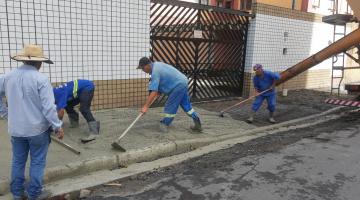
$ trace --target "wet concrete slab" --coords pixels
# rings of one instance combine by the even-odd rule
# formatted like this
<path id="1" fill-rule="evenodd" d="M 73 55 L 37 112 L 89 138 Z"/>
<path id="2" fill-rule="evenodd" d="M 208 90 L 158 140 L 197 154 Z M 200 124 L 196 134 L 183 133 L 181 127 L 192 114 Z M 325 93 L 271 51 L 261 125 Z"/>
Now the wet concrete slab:
<path id="1" fill-rule="evenodd" d="M 200 113 L 203 124 L 203 131 L 200 135 L 191 131 L 189 127 L 193 124 L 192 120 L 182 111 L 179 112 L 170 128 L 170 132 L 166 134 L 159 132 L 159 122 L 162 116 L 162 108 L 152 108 L 149 112 L 140 119 L 130 131 L 121 141 L 121 146 L 128 150 L 138 149 L 168 141 L 175 141 L 189 139 L 211 137 L 216 137 L 228 134 L 236 133 L 240 133 L 245 130 L 252 129 L 254 126 L 241 121 L 235 120 L 231 118 L 219 118 L 216 112 L 212 112 L 198 108 L 195 109 Z M 64 119 L 65 137 L 63 141 L 76 148 L 81 151 L 81 155 L 76 155 L 53 142 L 49 150 L 47 166 L 49 168 L 82 160 L 91 159 L 100 156 L 106 156 L 119 154 L 119 151 L 112 149 L 111 145 L 131 123 L 135 119 L 138 114 L 138 109 L 126 108 L 115 109 L 99 111 L 95 112 L 95 118 L 101 121 L 101 135 L 97 140 L 84 144 L 80 142 L 80 138 L 87 135 L 88 129 L 86 122 L 81 117 L 80 127 L 76 128 L 69 128 L 69 124 L 66 115 Z M 0 130 L 2 134 L 0 136 L 0 180 L 6 179 L 10 176 L 11 156 L 11 148 L 10 139 L 7 133 L 7 126 L 6 121 L 0 121 Z"/>

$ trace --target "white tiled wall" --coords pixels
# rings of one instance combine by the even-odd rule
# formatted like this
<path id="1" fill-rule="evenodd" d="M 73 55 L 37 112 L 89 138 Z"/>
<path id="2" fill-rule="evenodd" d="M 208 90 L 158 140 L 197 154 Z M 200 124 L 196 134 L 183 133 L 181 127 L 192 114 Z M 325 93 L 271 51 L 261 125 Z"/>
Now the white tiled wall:
<path id="1" fill-rule="evenodd" d="M 283 71 L 329 45 L 332 41 L 333 37 L 333 26 L 324 23 L 304 21 L 261 14 L 257 14 L 255 18 L 251 20 L 249 28 L 246 58 L 246 72 L 251 72 L 253 64 L 261 63 L 266 69 L 274 71 Z M 324 69 L 331 69 L 331 59 L 328 59 L 309 70 Z M 283 56 L 283 48 L 287 48 L 287 54 Z M 284 37 L 284 33 L 287 32 L 288 36 Z"/>
<path id="2" fill-rule="evenodd" d="M 91 1 L 83 0 L 61 0 L 57 1 L 37 0 L 2 0 L 0 8 L 0 42 L 1 46 L 0 53 L 0 73 L 6 72 L 20 64 L 9 59 L 9 54 L 17 52 L 25 43 L 37 43 L 43 46 L 46 53 L 55 61 L 54 65 L 43 67 L 43 71 L 47 73 L 53 82 L 67 81 L 77 78 L 84 78 L 94 80 L 129 79 L 144 77 L 144 73 L 136 69 L 137 64 L 140 57 L 149 55 L 149 34 L 150 0 L 95 0 Z"/>

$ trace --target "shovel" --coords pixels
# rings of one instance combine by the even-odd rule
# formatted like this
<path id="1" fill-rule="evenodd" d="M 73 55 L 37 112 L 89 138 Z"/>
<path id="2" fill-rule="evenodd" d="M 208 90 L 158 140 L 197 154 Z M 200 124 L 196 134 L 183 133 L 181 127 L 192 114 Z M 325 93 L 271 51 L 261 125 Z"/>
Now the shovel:
<path id="1" fill-rule="evenodd" d="M 122 147 L 119 143 L 120 141 L 128 132 L 134 125 L 143 115 L 143 113 L 140 113 L 136 118 L 124 132 L 118 137 L 116 141 L 111 144 L 113 148 L 119 150 L 123 152 L 126 152 L 126 149 Z"/>
<path id="2" fill-rule="evenodd" d="M 122 147 L 119 143 L 120 141 L 128 132 L 134 125 L 144 114 L 145 113 L 139 113 L 139 114 L 136 118 L 124 132 L 118 137 L 116 141 L 111 144 L 113 148 L 119 150 L 123 152 L 126 152 L 126 149 Z M 158 97 L 158 95 L 151 103 L 149 106 L 149 107 L 155 102 Z"/>
<path id="3" fill-rule="evenodd" d="M 233 108 L 250 100 L 265 93 L 270 90 L 274 88 L 272 87 L 268 89 L 263 91 L 262 92 L 252 96 L 244 100 L 239 102 L 240 103 L 237 103 L 234 105 L 228 107 L 221 111 L 220 110 L 219 117 L 224 117 L 224 113 L 227 112 Z"/>

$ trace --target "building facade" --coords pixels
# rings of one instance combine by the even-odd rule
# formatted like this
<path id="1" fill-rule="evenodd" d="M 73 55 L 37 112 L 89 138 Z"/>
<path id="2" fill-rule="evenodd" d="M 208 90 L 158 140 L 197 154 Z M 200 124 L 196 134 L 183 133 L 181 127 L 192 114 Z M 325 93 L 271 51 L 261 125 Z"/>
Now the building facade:
<path id="1" fill-rule="evenodd" d="M 242 10 L 248 11 L 254 13 L 255 17 L 250 21 L 246 52 L 246 62 L 244 86 L 243 90 L 245 96 L 251 95 L 254 91 L 251 80 L 254 75 L 252 70 L 252 66 L 257 63 L 263 64 L 265 69 L 280 72 L 290 67 L 326 47 L 333 42 L 343 36 L 334 37 L 334 33 L 335 29 L 333 25 L 322 22 L 322 17 L 333 13 L 346 14 L 352 12 L 346 0 L 254 0 L 250 1 L 244 0 L 235 0 L 231 1 L 223 0 L 210 0 L 210 5 Z M 330 58 L 280 86 L 280 88 L 293 89 L 304 89 L 321 88 L 330 89 L 332 73 L 332 59 Z M 344 83 L 359 80 L 360 77 L 354 75 L 356 70 L 345 71 Z M 347 24 L 345 34 L 346 34 L 357 28 L 357 25 L 351 24 Z M 350 59 L 346 59 L 346 66 L 358 65 Z M 336 27 L 336 32 L 343 31 L 342 27 Z"/>
<path id="2" fill-rule="evenodd" d="M 9 55 L 21 49 L 24 44 L 35 43 L 42 45 L 46 53 L 56 62 L 50 66 L 45 65 L 41 70 L 48 75 L 54 85 L 79 78 L 94 80 L 97 87 L 93 104 L 98 109 L 135 106 L 142 104 L 147 94 L 146 89 L 149 77 L 140 71 L 136 69 L 138 59 L 143 56 L 149 56 L 151 48 L 150 41 L 151 2 L 147 0 L 139 0 L 120 2 L 116 0 L 72 1 L 62 0 L 49 2 L 45 0 L 5 0 L 0 8 L 0 64 L 0 74 L 5 73 L 21 64 L 10 59 Z M 336 1 L 339 8 L 339 13 L 347 13 L 349 9 L 344 0 L 206 0 L 185 0 L 189 2 L 248 11 L 256 16 L 250 20 L 247 39 L 243 97 L 253 93 L 252 78 L 254 74 L 251 67 L 257 63 L 263 64 L 265 69 L 280 72 L 290 67 L 329 45 L 333 42 L 334 26 L 322 22 L 322 16 L 332 13 L 331 7 Z M 331 70 L 332 61 L 329 59 L 280 86 L 287 89 L 314 88 L 330 88 Z M 359 70 L 347 71 L 345 75 L 346 81 L 359 81 Z M 345 65 L 350 66 L 359 65 L 348 59 Z M 196 12 L 186 10 L 183 19 Z M 348 26 L 347 34 L 356 26 Z"/>

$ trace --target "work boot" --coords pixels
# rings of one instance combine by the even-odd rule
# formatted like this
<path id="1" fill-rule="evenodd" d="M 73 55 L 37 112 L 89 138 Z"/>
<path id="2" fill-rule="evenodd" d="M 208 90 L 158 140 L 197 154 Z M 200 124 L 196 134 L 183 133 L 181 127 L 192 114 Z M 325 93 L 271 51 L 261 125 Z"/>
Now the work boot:
<path id="1" fill-rule="evenodd" d="M 272 117 L 270 117 L 269 120 L 270 123 L 276 123 L 277 121 Z"/>
<path id="2" fill-rule="evenodd" d="M 38 200 L 45 200 L 51 197 L 52 193 L 51 192 L 47 190 L 43 190 L 41 194 L 37 199 Z"/>
<path id="3" fill-rule="evenodd" d="M 12 198 L 15 200 L 24 200 L 28 199 L 26 195 L 24 194 L 20 197 L 16 197 Z"/>
<path id="4" fill-rule="evenodd" d="M 169 126 L 168 126 L 165 124 L 161 122 L 160 121 L 159 127 L 159 131 L 162 133 L 168 133 L 169 131 Z"/>
<path id="5" fill-rule="evenodd" d="M 248 123 L 253 123 L 254 119 L 254 118 L 255 117 L 251 116 L 245 121 Z"/>
<path id="6" fill-rule="evenodd" d="M 276 123 L 276 121 L 273 116 L 275 114 L 272 112 L 270 112 L 269 122 L 272 123 Z"/>
<path id="7" fill-rule="evenodd" d="M 249 117 L 246 121 L 248 123 L 253 123 L 254 119 L 255 112 L 253 111 L 252 111 Z"/>
<path id="8" fill-rule="evenodd" d="M 98 121 L 90 121 L 92 122 L 88 122 L 89 130 L 90 130 L 89 132 L 89 136 L 86 137 L 81 139 L 81 142 L 86 143 L 94 140 L 99 136 L 100 132 L 100 122 Z"/>
<path id="9" fill-rule="evenodd" d="M 70 124 L 69 128 L 70 127 L 71 128 L 75 128 L 79 127 L 79 120 L 74 120 L 76 119 L 69 118 Z"/>
<path id="10" fill-rule="evenodd" d="M 190 127 L 191 130 L 196 132 L 200 132 L 198 133 L 202 132 L 202 128 L 200 119 L 199 118 L 192 120 L 194 121 L 194 125 Z"/>
<path id="11" fill-rule="evenodd" d="M 51 192 L 47 190 L 43 190 L 41 194 L 35 199 L 31 199 L 33 198 L 28 197 L 28 200 L 45 200 L 51 197 L 52 195 L 52 193 Z"/>

